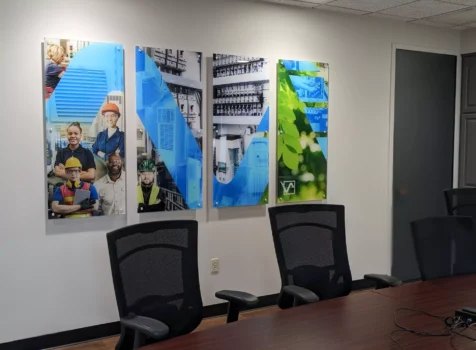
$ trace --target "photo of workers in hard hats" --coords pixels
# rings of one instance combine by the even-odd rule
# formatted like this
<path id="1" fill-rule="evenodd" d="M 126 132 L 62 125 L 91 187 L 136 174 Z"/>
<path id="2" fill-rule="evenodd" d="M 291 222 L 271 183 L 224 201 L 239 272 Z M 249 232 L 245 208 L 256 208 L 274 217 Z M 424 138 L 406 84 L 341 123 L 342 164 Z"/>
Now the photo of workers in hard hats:
<path id="1" fill-rule="evenodd" d="M 99 211 L 104 215 L 117 215 L 126 213 L 126 187 L 125 174 L 123 170 L 123 159 L 116 153 L 110 153 L 107 160 L 107 165 L 108 173 L 102 178 L 95 182 L 94 186 L 96 187 L 99 195 Z"/>
<path id="2" fill-rule="evenodd" d="M 203 120 L 202 116 L 203 106 L 203 54 L 199 52 L 168 48 L 136 47 L 137 142 L 137 201 L 139 214 L 150 211 L 168 211 L 198 209 L 202 208 L 202 130 Z"/>
<path id="3" fill-rule="evenodd" d="M 96 188 L 91 184 L 82 180 L 81 181 L 82 165 L 79 159 L 75 157 L 69 157 L 64 166 L 67 182 L 55 190 L 52 203 L 52 210 L 54 214 L 60 214 L 67 218 L 82 218 L 91 216 L 94 209 L 97 210 L 98 204 L 98 194 Z M 77 195 L 80 193 L 81 198 L 79 201 Z"/>
<path id="4" fill-rule="evenodd" d="M 45 102 L 46 162 L 48 213 L 48 219 L 85 218 L 93 216 L 121 215 L 126 213 L 125 197 L 124 146 L 124 80 L 123 47 L 118 44 L 90 42 L 66 39 L 46 38 L 43 46 Z"/>
<path id="5" fill-rule="evenodd" d="M 143 160 L 138 167 L 139 185 L 137 186 L 137 190 L 138 212 L 140 213 L 144 212 L 165 211 L 165 200 L 164 191 L 160 187 L 155 184 L 156 172 L 156 167 L 153 161 L 149 160 Z"/>
<path id="6" fill-rule="evenodd" d="M 118 153 L 121 158 L 125 159 L 124 140 L 124 132 L 119 129 L 117 123 L 121 115 L 119 108 L 115 103 L 107 103 L 102 109 L 101 113 L 107 125 L 107 128 L 97 134 L 96 140 L 92 146 L 93 153 L 101 158 L 101 159 L 106 160 L 109 155 L 113 153 Z"/>

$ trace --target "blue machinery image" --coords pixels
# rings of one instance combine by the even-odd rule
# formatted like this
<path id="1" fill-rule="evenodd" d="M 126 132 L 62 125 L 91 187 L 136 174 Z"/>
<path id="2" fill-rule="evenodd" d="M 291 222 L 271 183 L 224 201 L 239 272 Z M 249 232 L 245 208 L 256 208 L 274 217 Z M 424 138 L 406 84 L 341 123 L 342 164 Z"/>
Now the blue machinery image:
<path id="1" fill-rule="evenodd" d="M 167 83 L 174 85 L 191 85 L 190 89 L 197 88 L 189 79 L 178 77 L 166 72 L 161 72 L 159 68 L 160 63 L 153 53 L 153 58 L 148 55 L 145 49 L 136 47 L 136 98 L 137 113 L 144 130 L 140 138 L 145 144 L 145 149 L 152 149 L 158 152 L 152 155 L 166 168 L 166 173 L 171 176 L 166 186 L 160 184 L 166 191 L 168 210 L 193 209 L 198 209 L 202 207 L 202 159 L 200 127 L 198 117 L 184 117 L 185 103 L 177 103 L 185 91 L 171 91 Z M 187 103 L 187 109 L 196 112 L 197 107 L 192 108 L 188 98 L 182 97 Z M 147 143 L 149 138 L 151 144 Z"/>
<path id="2" fill-rule="evenodd" d="M 257 205 L 268 201 L 266 189 L 268 184 L 269 164 L 268 138 L 269 124 L 269 61 L 263 58 L 230 55 L 214 54 L 213 59 L 213 170 L 213 207 Z"/>

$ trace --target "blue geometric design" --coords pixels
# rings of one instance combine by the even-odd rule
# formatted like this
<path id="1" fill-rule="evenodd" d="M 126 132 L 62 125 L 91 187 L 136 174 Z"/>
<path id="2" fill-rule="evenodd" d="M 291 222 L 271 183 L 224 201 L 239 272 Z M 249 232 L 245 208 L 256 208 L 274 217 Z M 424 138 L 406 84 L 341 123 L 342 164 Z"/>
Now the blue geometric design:
<path id="1" fill-rule="evenodd" d="M 328 103 L 328 98 L 329 94 L 328 87 L 325 83 L 325 79 L 321 77 L 305 76 L 298 76 L 290 75 L 291 82 L 299 100 L 306 103 Z M 327 133 L 328 129 L 328 108 L 306 107 L 305 106 L 304 111 L 314 133 Z M 319 72 L 320 71 L 315 63 L 302 61 L 283 61 L 284 66 L 288 70 L 315 71 Z M 328 150 L 328 137 L 315 137 L 320 146 L 325 159 L 327 160 Z M 314 66 L 317 70 L 313 70 Z"/>
<path id="2" fill-rule="evenodd" d="M 257 128 L 257 132 L 268 132 L 269 130 L 269 107 L 268 107 L 265 112 Z"/>
<path id="3" fill-rule="evenodd" d="M 74 121 L 83 122 L 92 122 L 96 116 L 107 95 L 111 92 L 116 91 L 124 92 L 124 73 L 123 50 L 123 46 L 118 44 L 96 43 L 91 44 L 78 51 L 69 64 L 62 78 L 51 96 L 46 102 L 46 116 L 48 122 L 64 122 L 66 123 Z"/>
<path id="4" fill-rule="evenodd" d="M 168 87 L 154 61 L 140 48 L 136 47 L 136 99 L 137 113 L 145 129 L 177 186 L 189 209 L 198 209 L 202 207 L 202 152 Z"/>
<path id="5" fill-rule="evenodd" d="M 269 164 L 268 153 L 268 138 L 255 136 L 250 143 L 240 164 L 233 179 L 227 184 L 220 183 L 214 175 L 213 182 L 213 207 L 219 207 L 256 205 L 258 205 L 268 183 Z M 265 114 L 269 114 L 269 106 Z"/>
<path id="6" fill-rule="evenodd" d="M 318 72 L 320 71 L 316 64 L 312 62 L 304 61 L 284 60 L 282 60 L 286 70 L 290 71 L 291 70 L 299 71 Z"/>
<path id="7" fill-rule="evenodd" d="M 290 78 L 298 98 L 301 102 L 328 103 L 328 89 L 325 83 L 324 78 L 320 77 L 306 76 L 296 76 L 290 75 Z"/>
<path id="8" fill-rule="evenodd" d="M 313 131 L 317 133 L 323 132 L 327 132 L 328 128 L 328 108 L 323 108 L 305 107 L 304 109 L 305 113 Z"/>
<path id="9" fill-rule="evenodd" d="M 326 160 L 327 160 L 328 148 L 328 137 L 316 137 L 316 139 L 318 143 L 321 148 L 323 154 Z"/>

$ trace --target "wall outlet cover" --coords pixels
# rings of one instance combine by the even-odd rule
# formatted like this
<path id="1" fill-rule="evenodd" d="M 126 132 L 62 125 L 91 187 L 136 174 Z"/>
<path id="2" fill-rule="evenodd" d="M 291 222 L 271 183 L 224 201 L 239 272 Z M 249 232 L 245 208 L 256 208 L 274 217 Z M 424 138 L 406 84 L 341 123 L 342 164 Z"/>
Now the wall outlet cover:
<path id="1" fill-rule="evenodd" d="M 218 273 L 219 271 L 219 258 L 212 258 L 210 262 L 210 272 L 213 273 Z"/>

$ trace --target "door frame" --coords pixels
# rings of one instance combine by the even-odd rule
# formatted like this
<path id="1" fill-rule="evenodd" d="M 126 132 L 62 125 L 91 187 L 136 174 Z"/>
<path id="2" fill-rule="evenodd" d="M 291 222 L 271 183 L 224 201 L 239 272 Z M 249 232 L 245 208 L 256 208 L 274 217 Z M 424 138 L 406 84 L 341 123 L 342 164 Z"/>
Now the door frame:
<path id="1" fill-rule="evenodd" d="M 388 232 L 390 232 L 390 236 L 388 249 L 390 258 L 390 269 L 393 260 L 392 249 L 393 223 L 393 171 L 394 149 L 394 123 L 395 101 L 395 83 L 396 61 L 396 52 L 398 49 L 431 53 L 452 55 L 457 57 L 456 72 L 455 105 L 454 146 L 453 144 L 453 188 L 458 187 L 459 171 L 459 153 L 461 109 L 461 88 L 462 66 L 462 58 L 461 53 L 457 51 L 440 49 L 428 47 L 399 44 L 392 44 L 391 51 L 391 68 L 390 91 L 390 114 L 388 130 L 388 182 L 387 186 L 388 220 Z M 443 201 L 443 193 L 442 198 Z"/>

